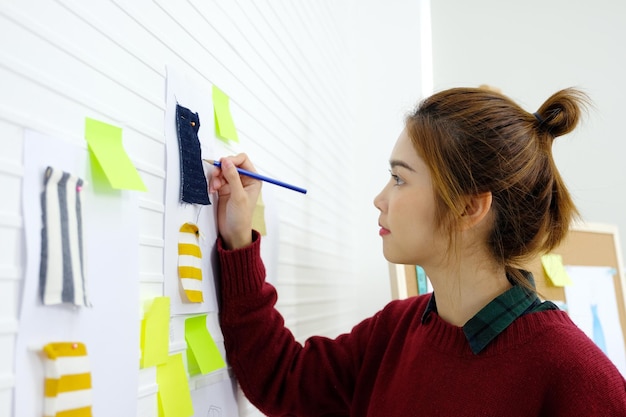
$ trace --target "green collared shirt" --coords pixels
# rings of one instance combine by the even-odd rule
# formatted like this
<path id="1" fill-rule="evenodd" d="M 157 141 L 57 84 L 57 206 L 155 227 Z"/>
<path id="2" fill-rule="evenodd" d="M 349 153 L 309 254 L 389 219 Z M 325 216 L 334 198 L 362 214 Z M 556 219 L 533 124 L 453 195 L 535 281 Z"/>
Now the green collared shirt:
<path id="1" fill-rule="evenodd" d="M 518 318 L 526 314 L 541 311 L 559 309 L 556 305 L 549 301 L 542 302 L 536 293 L 518 285 L 514 286 L 494 299 L 482 309 L 463 326 L 463 330 L 473 353 L 478 354 L 493 340 Z M 422 324 L 426 321 L 429 315 L 437 312 L 435 297 L 433 292 L 422 318 Z M 525 272 L 529 282 L 534 283 L 531 273 Z"/>

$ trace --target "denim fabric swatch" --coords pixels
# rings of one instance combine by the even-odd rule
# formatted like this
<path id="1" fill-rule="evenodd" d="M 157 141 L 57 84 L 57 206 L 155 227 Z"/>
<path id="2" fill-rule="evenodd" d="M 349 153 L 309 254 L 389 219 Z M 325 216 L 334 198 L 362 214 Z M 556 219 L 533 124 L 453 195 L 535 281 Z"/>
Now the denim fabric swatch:
<path id="1" fill-rule="evenodd" d="M 180 201 L 192 204 L 210 205 L 207 181 L 202 164 L 201 147 L 198 137 L 198 131 L 200 127 L 199 115 L 188 109 L 177 104 L 176 109 L 176 119 L 178 140 L 180 153 L 180 172 L 181 184 Z"/>

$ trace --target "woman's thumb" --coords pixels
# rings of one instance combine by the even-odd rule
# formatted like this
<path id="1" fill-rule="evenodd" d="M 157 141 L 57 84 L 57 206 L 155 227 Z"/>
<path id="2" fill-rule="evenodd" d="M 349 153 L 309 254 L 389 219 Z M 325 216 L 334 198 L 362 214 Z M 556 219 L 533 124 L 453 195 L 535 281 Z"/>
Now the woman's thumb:
<path id="1" fill-rule="evenodd" d="M 238 172 L 233 162 L 229 159 L 224 159 L 221 163 L 221 169 L 224 177 L 227 181 L 230 187 L 231 194 L 240 195 L 243 191 L 243 186 Z"/>

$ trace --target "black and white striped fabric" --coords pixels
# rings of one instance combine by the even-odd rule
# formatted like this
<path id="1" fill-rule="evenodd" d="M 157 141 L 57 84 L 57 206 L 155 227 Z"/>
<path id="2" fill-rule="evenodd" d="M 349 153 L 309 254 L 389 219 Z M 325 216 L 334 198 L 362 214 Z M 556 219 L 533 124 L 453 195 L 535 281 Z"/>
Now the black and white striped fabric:
<path id="1" fill-rule="evenodd" d="M 43 304 L 48 305 L 69 303 L 79 306 L 91 306 L 87 296 L 85 280 L 82 210 L 81 197 L 83 184 L 83 180 L 76 176 L 58 169 L 47 167 L 44 178 L 44 190 L 42 194 L 42 219 L 43 223 L 41 241 L 40 288 L 40 296 Z"/>

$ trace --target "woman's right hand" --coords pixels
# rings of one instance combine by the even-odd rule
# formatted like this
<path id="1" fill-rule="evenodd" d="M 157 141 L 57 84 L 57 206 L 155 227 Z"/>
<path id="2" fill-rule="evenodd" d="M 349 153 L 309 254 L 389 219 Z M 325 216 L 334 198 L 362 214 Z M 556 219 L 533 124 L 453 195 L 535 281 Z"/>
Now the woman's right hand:
<path id="1" fill-rule="evenodd" d="M 247 246 L 252 243 L 252 222 L 253 214 L 261 189 L 261 181 L 245 176 L 241 176 L 237 171 L 237 167 L 256 173 L 254 166 L 245 153 L 241 153 L 235 156 L 220 158 L 221 168 L 213 167 L 209 180 L 209 192 L 218 192 L 218 208 L 217 212 L 218 222 L 218 229 L 226 249 L 237 249 Z"/>

